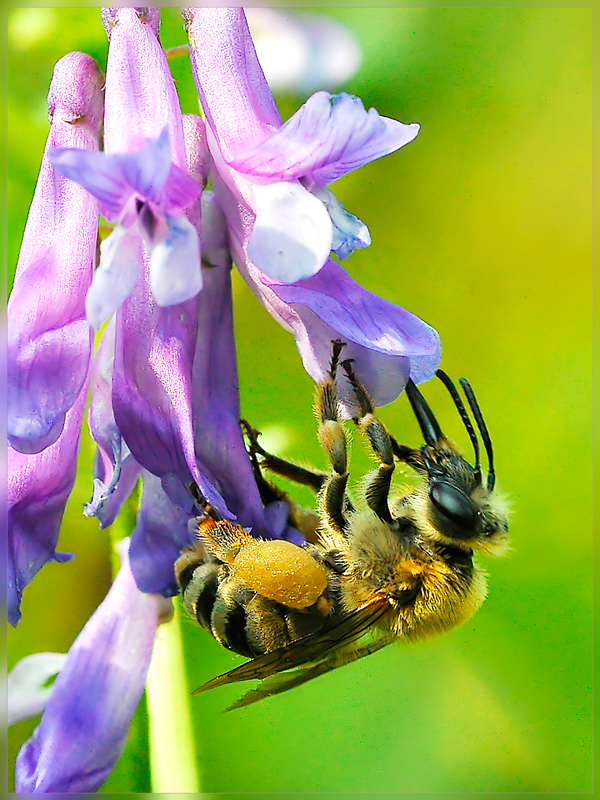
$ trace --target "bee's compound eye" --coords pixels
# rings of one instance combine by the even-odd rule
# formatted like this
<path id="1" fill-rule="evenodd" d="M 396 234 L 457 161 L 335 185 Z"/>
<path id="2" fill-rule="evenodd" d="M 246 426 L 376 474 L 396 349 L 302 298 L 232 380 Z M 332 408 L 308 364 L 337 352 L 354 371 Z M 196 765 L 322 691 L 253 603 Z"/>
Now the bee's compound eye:
<path id="1" fill-rule="evenodd" d="M 429 495 L 435 509 L 438 513 L 449 535 L 461 538 L 467 538 L 473 534 L 477 519 L 476 510 L 470 498 L 456 486 L 448 482 L 436 481 L 430 485 Z"/>

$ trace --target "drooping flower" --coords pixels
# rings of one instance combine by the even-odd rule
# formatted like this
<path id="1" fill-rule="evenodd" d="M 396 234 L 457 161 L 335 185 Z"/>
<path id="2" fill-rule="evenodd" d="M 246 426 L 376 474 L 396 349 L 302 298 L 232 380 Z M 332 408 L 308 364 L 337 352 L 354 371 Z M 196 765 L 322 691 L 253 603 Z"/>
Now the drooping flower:
<path id="1" fill-rule="evenodd" d="M 214 166 L 211 177 L 217 198 L 227 218 L 235 264 L 268 311 L 285 327 L 293 331 L 307 372 L 316 380 L 322 380 L 328 369 L 332 339 L 342 337 L 347 343 L 346 355 L 353 359 L 377 406 L 393 401 L 402 390 L 410 374 L 417 383 L 431 378 L 440 362 L 440 343 L 436 331 L 413 315 L 359 287 L 329 255 L 335 232 L 326 206 L 333 209 L 338 250 L 348 256 L 354 238 L 368 243 L 363 222 L 350 218 L 324 186 L 341 175 L 410 141 L 418 133 L 418 125 L 404 125 L 366 110 L 358 98 L 317 93 L 283 126 L 254 50 L 242 9 L 212 9 L 190 8 L 184 11 L 196 84 L 206 118 L 208 141 Z M 351 415 L 351 398 L 343 381 L 338 385 L 347 413 Z"/>
<path id="2" fill-rule="evenodd" d="M 91 281 L 95 258 L 97 215 L 96 203 L 84 190 L 57 174 L 48 159 L 48 149 L 57 144 L 79 144 L 92 150 L 98 146 L 98 131 L 101 124 L 103 77 L 93 59 L 80 53 L 72 53 L 57 62 L 49 94 L 51 129 L 27 225 L 8 311 L 8 428 L 11 445 L 7 454 L 8 477 L 7 494 L 8 522 L 8 619 L 15 626 L 19 620 L 22 591 L 48 560 L 66 561 L 72 556 L 56 551 L 62 516 L 75 479 L 77 452 L 88 383 L 88 370 L 91 351 L 91 333 L 84 315 L 84 298 Z"/>
<path id="3" fill-rule="evenodd" d="M 106 597 L 87 623 L 70 649 L 65 662 L 55 682 L 40 723 L 18 754 L 16 768 L 16 792 L 93 793 L 104 783 L 124 748 L 132 716 L 143 692 L 155 634 L 159 622 L 169 616 L 170 603 L 163 598 L 141 592 L 137 587 L 130 571 L 127 554 L 127 539 L 120 546 L 121 568 Z"/>
<path id="4" fill-rule="evenodd" d="M 87 319 L 97 329 L 125 301 L 141 278 L 145 256 L 149 261 L 150 284 L 155 301 L 161 306 L 172 306 L 194 297 L 201 288 L 200 249 L 196 231 L 182 212 L 197 199 L 201 188 L 187 173 L 183 143 L 181 111 L 166 59 L 158 40 L 159 10 L 153 9 L 116 8 L 105 10 L 103 16 L 110 42 L 106 76 L 105 153 L 92 154 L 73 149 L 56 149 L 50 154 L 56 169 L 83 186 L 97 199 L 100 211 L 110 221 L 117 221 L 117 227 L 101 244 L 101 260 L 86 300 Z"/>
<path id="5" fill-rule="evenodd" d="M 79 150 L 54 150 L 51 155 L 55 167 L 66 176 L 78 182 L 98 199 L 100 210 L 108 220 L 119 219 L 116 228 L 101 244 L 101 260 L 86 298 L 87 321 L 97 329 L 122 304 L 140 278 L 142 263 L 140 244 L 144 244 L 150 255 L 150 281 L 155 300 L 162 306 L 173 305 L 194 296 L 202 288 L 197 234 L 180 211 L 197 198 L 200 188 L 190 177 L 171 163 L 168 133 L 166 127 L 160 137 L 132 153 L 114 154 L 92 154 Z"/>
<path id="6" fill-rule="evenodd" d="M 92 58 L 81 53 L 70 53 L 56 64 L 48 98 L 50 130 L 24 235 L 7 313 L 8 436 L 12 446 L 23 453 L 38 453 L 58 439 L 63 429 L 66 416 L 78 397 L 86 380 L 92 348 L 92 334 L 85 318 L 84 303 L 95 265 L 98 216 L 97 203 L 86 191 L 58 173 L 48 155 L 56 146 L 77 147 L 90 156 L 96 155 L 103 110 L 103 75 Z"/>
<path id="7" fill-rule="evenodd" d="M 112 523 L 138 478 L 142 477 L 141 502 L 130 550 L 131 569 L 141 590 L 173 595 L 177 592 L 172 563 L 194 537 L 188 522 L 198 513 L 187 487 L 193 479 L 207 499 L 222 512 L 263 536 L 297 538 L 300 534 L 287 527 L 287 511 L 278 514 L 263 506 L 245 448 L 239 423 L 240 415 L 230 280 L 231 260 L 226 222 L 213 193 L 206 192 L 185 211 L 203 239 L 204 286 L 198 297 L 172 308 L 161 309 L 153 300 L 146 281 L 142 280 L 104 331 L 92 370 L 92 393 L 88 421 L 98 448 L 95 469 L 95 492 L 85 513 L 97 515 L 103 525 Z M 185 115 L 184 128 L 190 174 L 201 184 L 205 183 L 208 159 L 204 124 L 199 117 Z M 117 340 L 124 315 L 136 313 L 135 320 Z"/>

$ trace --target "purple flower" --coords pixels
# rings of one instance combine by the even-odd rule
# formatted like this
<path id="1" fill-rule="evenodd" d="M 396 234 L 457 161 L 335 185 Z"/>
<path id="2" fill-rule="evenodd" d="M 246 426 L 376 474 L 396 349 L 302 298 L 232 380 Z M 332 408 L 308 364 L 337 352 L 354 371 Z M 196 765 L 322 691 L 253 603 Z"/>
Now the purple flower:
<path id="1" fill-rule="evenodd" d="M 88 383 L 88 371 L 92 339 L 84 314 L 84 295 L 90 285 L 95 258 L 97 215 L 96 202 L 84 191 L 55 172 L 46 154 L 55 144 L 78 144 L 93 151 L 98 145 L 98 131 L 101 124 L 103 77 L 92 58 L 73 52 L 57 63 L 49 93 L 51 129 L 24 237 L 8 312 L 8 428 L 11 445 L 8 450 L 8 618 L 14 626 L 20 617 L 20 601 L 24 588 L 48 560 L 66 561 L 71 556 L 56 551 L 61 519 L 75 479 L 77 452 Z"/>
<path id="2" fill-rule="evenodd" d="M 366 247 L 371 241 L 366 226 L 346 211 L 324 187 L 339 177 L 410 142 L 418 133 L 419 125 L 408 125 L 380 116 L 373 108 L 367 113 L 360 100 L 347 94 L 334 96 L 319 91 L 283 126 L 257 59 L 242 9 L 198 9 L 184 11 L 190 39 L 192 64 L 198 90 L 216 146 L 210 147 L 218 169 L 229 187 L 255 216 L 246 246 L 249 259 L 271 278 L 289 283 L 315 274 L 323 265 L 331 248 L 345 257 L 356 247 Z M 240 175 L 247 175 L 251 181 L 240 179 Z"/>
<path id="3" fill-rule="evenodd" d="M 234 262 L 256 295 L 275 318 L 294 333 L 305 367 L 314 380 L 322 380 L 328 369 L 332 339 L 342 337 L 347 343 L 346 355 L 353 359 L 377 406 L 393 401 L 403 389 L 410 374 L 417 383 L 431 378 L 440 361 L 440 342 L 436 331 L 409 312 L 362 289 L 336 263 L 327 258 L 334 239 L 339 253 L 346 257 L 358 241 L 368 245 L 368 233 L 364 224 L 347 214 L 324 185 L 351 170 L 401 146 L 416 136 L 419 128 L 379 116 L 373 109 L 367 113 L 358 97 L 317 93 L 283 126 L 256 57 L 242 9 L 189 9 L 184 12 L 190 43 L 193 72 L 207 122 L 209 147 L 215 164 L 211 176 L 217 197 L 228 221 Z M 346 385 L 341 381 L 339 387 L 343 403 L 350 404 Z"/>
<path id="4" fill-rule="evenodd" d="M 16 767 L 16 792 L 95 792 L 104 783 L 124 748 L 132 715 L 141 697 L 150 660 L 154 638 L 161 616 L 166 616 L 165 599 L 139 591 L 129 568 L 126 539 L 120 548 L 122 565 L 109 593 L 88 622 L 70 649 L 65 663 L 57 677 L 40 724 L 19 752 Z"/>
<path id="5" fill-rule="evenodd" d="M 90 153 L 73 149 L 56 149 L 50 154 L 56 169 L 88 190 L 98 201 L 100 211 L 110 221 L 118 221 L 116 228 L 102 243 L 100 263 L 86 298 L 86 312 L 89 323 L 97 329 L 129 296 L 146 268 L 149 272 L 149 282 L 154 299 L 159 306 L 172 306 L 194 297 L 202 286 L 198 234 L 182 212 L 198 198 L 200 187 L 188 174 L 184 150 L 181 110 L 166 59 L 158 41 L 158 9 L 117 8 L 104 11 L 104 20 L 110 40 L 106 79 L 105 153 Z"/>
<path id="6" fill-rule="evenodd" d="M 58 440 L 64 427 L 66 415 L 78 397 L 86 380 L 92 345 L 92 334 L 85 319 L 84 298 L 91 281 L 95 262 L 98 212 L 96 203 L 88 193 L 56 172 L 47 153 L 57 146 L 78 147 L 89 156 L 96 156 L 103 106 L 103 76 L 93 59 L 81 53 L 71 53 L 57 62 L 48 98 L 51 127 L 25 231 L 8 309 L 8 436 L 13 447 L 24 453 L 37 453 Z"/>

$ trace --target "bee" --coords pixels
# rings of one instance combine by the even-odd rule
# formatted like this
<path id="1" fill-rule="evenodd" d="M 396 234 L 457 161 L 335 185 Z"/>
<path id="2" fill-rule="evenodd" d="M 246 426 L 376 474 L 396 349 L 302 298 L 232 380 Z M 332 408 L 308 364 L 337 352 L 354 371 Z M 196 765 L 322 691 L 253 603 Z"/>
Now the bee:
<path id="1" fill-rule="evenodd" d="M 506 503 L 496 492 L 492 442 L 469 381 L 459 379 L 487 456 L 488 474 L 483 478 L 478 435 L 457 387 L 442 370 L 436 373 L 450 394 L 471 442 L 475 457 L 473 466 L 460 453 L 456 445 L 445 436 L 425 398 L 411 379 L 405 389 L 425 442 L 417 449 L 398 443 L 381 422 L 351 360 L 339 361 L 345 343 L 335 340 L 329 374 L 316 388 L 315 404 L 319 439 L 330 464 L 330 473 L 314 472 L 269 454 L 258 444 L 258 433 L 245 423 L 249 452 L 264 501 L 285 497 L 290 501 L 290 521 L 304 533 L 307 541 L 303 547 L 281 540 L 260 540 L 243 528 L 224 519 L 205 502 L 198 528 L 198 543 L 179 557 L 175 569 L 186 609 L 221 645 L 251 659 L 202 685 L 196 693 L 238 681 L 257 680 L 261 682 L 230 707 L 238 708 L 292 688 L 338 667 L 371 654 L 395 640 L 417 641 L 446 631 L 472 617 L 486 597 L 486 574 L 473 562 L 474 553 L 500 554 L 506 550 L 508 529 Z M 353 418 L 377 461 L 377 469 L 364 481 L 363 508 L 355 508 L 347 492 L 348 477 L 347 440 L 340 416 L 336 380 L 340 367 L 352 387 L 356 414 Z M 263 468 L 311 487 L 318 495 L 317 513 L 301 509 L 262 476 Z M 396 460 L 411 467 L 422 479 L 417 487 L 391 499 L 390 490 Z"/>

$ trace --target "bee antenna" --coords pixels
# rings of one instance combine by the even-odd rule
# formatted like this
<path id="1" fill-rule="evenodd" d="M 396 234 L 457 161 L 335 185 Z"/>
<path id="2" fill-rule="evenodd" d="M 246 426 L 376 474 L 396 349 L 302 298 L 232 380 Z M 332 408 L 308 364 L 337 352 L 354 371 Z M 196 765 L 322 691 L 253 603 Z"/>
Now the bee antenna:
<path id="1" fill-rule="evenodd" d="M 405 390 L 414 413 L 421 429 L 426 444 L 434 448 L 443 437 L 440 426 L 425 399 L 411 378 L 409 377 Z"/>
<path id="2" fill-rule="evenodd" d="M 481 468 L 479 444 L 478 438 L 470 417 L 454 383 L 448 375 L 442 370 L 438 369 L 435 375 L 440 379 L 447 389 L 453 400 L 465 427 L 467 431 L 473 447 L 475 456 L 475 475 L 477 483 L 481 484 Z"/>
<path id="3" fill-rule="evenodd" d="M 493 450 L 490 436 L 481 411 L 469 381 L 465 378 L 460 378 L 460 383 L 464 391 L 478 427 L 487 455 L 489 467 L 487 481 L 487 487 L 489 491 L 492 491 L 495 485 L 495 474 L 493 454 Z"/>

